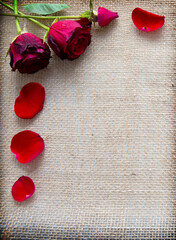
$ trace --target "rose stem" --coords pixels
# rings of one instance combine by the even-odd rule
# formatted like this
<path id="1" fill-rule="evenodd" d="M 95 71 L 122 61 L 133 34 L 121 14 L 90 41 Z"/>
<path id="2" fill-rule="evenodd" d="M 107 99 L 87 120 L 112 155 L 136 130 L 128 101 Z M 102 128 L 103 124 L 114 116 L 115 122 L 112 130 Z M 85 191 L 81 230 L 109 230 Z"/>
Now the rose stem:
<path id="1" fill-rule="evenodd" d="M 49 27 L 32 18 L 31 19 L 31 15 L 30 18 L 27 19 L 29 20 L 41 27 L 48 31 L 49 29 Z M 14 8 L 7 4 L 2 2 L 1 0 L 0 3 L 1 4 L 11 10 L 14 11 Z M 19 11 L 18 12 L 20 15 L 21 16 L 25 15 Z"/>
<path id="2" fill-rule="evenodd" d="M 21 33 L 21 29 L 18 17 L 16 15 L 15 20 L 16 26 L 18 35 L 22 34 Z M 14 13 L 17 14 L 18 12 L 17 0 L 14 0 Z"/>
<path id="3" fill-rule="evenodd" d="M 0 13 L 0 15 L 4 16 L 17 17 L 31 19 L 29 18 L 38 19 L 43 19 L 41 20 L 46 19 L 56 19 L 56 18 L 60 20 L 69 19 L 79 19 L 82 17 L 78 16 L 37 16 L 29 15 L 25 15 L 23 14 L 22 16 L 21 12 L 18 11 L 18 13 L 21 13 L 19 14 L 4 13 Z"/>
<path id="4" fill-rule="evenodd" d="M 47 37 L 49 33 L 49 29 L 48 32 L 47 30 L 44 36 L 43 40 L 45 43 L 45 40 Z M 51 25 L 52 25 L 58 21 L 58 20 L 59 19 L 55 18 Z"/>
<path id="5" fill-rule="evenodd" d="M 89 5 L 90 11 L 90 15 L 93 15 L 93 0 L 90 0 Z"/>

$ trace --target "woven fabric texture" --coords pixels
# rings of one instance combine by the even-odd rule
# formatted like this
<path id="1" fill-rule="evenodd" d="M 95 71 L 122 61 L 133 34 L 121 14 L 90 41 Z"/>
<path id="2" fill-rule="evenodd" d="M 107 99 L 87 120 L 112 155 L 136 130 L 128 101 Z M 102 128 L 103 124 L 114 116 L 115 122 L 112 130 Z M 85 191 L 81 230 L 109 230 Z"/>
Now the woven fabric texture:
<path id="1" fill-rule="evenodd" d="M 14 19 L 10 17 L 1 17 L 0 60 L 0 124 L 1 128 L 0 137 L 1 205 L 0 211 L 1 219 L 1 239 L 111 239 L 174 239 L 175 219 L 175 130 L 176 126 L 175 113 L 176 88 L 175 83 L 175 57 L 176 1 L 164 0 L 145 0 L 141 1 L 135 0 L 94 0 L 94 10 L 100 6 L 119 12 L 119 18 L 115 20 L 108 26 L 101 29 L 97 24 L 92 27 L 92 43 L 81 57 L 74 61 L 61 60 L 52 53 L 52 58 L 47 68 L 31 75 L 21 74 L 17 72 L 12 72 L 9 65 L 9 57 L 5 58 L 6 53 L 13 38 L 17 35 Z M 43 110 L 32 120 L 19 119 L 14 113 L 14 102 L 22 87 L 31 81 L 40 83 L 45 87 L 46 99 Z M 10 150 L 10 143 L 13 136 L 18 132 L 27 129 L 39 133 L 45 141 L 45 151 L 31 163 L 23 165 L 18 162 Z M 131 19 L 131 12 L 136 6 L 166 17 L 165 25 L 159 30 L 149 33 L 142 32 L 135 28 Z M 15 202 L 11 195 L 11 188 L 14 182 L 22 175 L 31 177 L 36 185 L 36 190 L 33 197 L 22 203 Z M 60 3 L 66 3 L 72 7 L 61 13 L 76 15 L 88 9 L 89 5 L 87 0 L 59 0 Z M 20 19 L 21 27 L 26 26 L 27 30 L 43 38 L 45 31 L 24 19 Z M 19 5 L 26 3 L 40 1 L 19 1 Z M 54 0 L 45 2 L 59 3 Z M 50 21 L 44 21 L 49 27 Z M 23 11 L 22 5 L 18 8 Z"/>

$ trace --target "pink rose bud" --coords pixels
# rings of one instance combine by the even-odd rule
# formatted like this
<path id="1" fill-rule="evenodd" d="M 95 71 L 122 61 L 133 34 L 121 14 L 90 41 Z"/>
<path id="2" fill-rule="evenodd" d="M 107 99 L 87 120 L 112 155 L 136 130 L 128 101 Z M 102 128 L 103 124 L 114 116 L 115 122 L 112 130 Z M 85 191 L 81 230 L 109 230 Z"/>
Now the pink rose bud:
<path id="1" fill-rule="evenodd" d="M 17 68 L 20 73 L 33 73 L 39 71 L 39 70 L 44 68 L 48 65 L 50 57 L 50 50 L 47 44 L 42 42 L 44 41 L 33 34 L 29 33 L 24 33 L 20 35 L 11 43 L 9 51 L 11 60 L 10 63 L 11 68 L 12 66 L 12 71 L 15 71 Z"/>
<path id="2" fill-rule="evenodd" d="M 70 20 L 65 20 L 59 21 L 53 24 L 50 28 L 48 36 L 48 43 L 49 45 L 56 54 L 62 59 L 66 59 L 73 60 L 77 58 L 82 54 L 83 54 L 89 44 L 90 44 L 91 40 L 90 29 L 91 24 L 87 19 L 85 22 L 85 19 L 82 19 L 78 21 Z"/>
<path id="3" fill-rule="evenodd" d="M 98 14 L 97 19 L 99 26 L 103 27 L 107 25 L 113 20 L 116 18 L 120 17 L 119 16 L 117 12 L 113 12 L 105 8 L 101 7 L 99 7 L 98 10 Z"/>

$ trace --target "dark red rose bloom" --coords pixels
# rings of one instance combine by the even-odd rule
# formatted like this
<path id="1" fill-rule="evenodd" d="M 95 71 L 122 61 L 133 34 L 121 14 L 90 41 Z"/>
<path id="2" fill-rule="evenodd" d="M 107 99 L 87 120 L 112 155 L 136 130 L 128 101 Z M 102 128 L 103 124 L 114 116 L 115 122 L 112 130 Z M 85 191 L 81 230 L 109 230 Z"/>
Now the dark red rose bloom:
<path id="1" fill-rule="evenodd" d="M 31 197 L 35 191 L 35 187 L 34 183 L 31 178 L 30 178 L 26 176 L 21 176 L 14 184 L 12 187 L 11 194 L 12 192 L 12 196 L 16 201 L 21 202 Z"/>
<path id="2" fill-rule="evenodd" d="M 24 164 L 29 162 L 36 158 L 44 149 L 44 141 L 39 134 L 29 130 L 26 130 L 18 133 L 12 138 L 11 143 L 10 150 L 11 148 L 12 153 L 14 153 L 16 157 L 19 162 Z"/>
<path id="3" fill-rule="evenodd" d="M 43 86 L 41 84 L 33 82 L 31 82 L 27 84 L 21 89 L 19 96 L 18 96 L 15 101 L 14 110 L 17 116 L 24 119 L 30 119 L 32 118 L 43 109 L 43 106 L 45 98 L 45 90 Z"/>
<path id="4" fill-rule="evenodd" d="M 147 32 L 156 30 L 160 28 L 164 25 L 165 19 L 165 17 L 163 16 L 158 15 L 147 11 L 140 8 L 135 8 L 132 13 L 132 19 L 135 26 L 140 30 L 145 31 Z"/>
<path id="5" fill-rule="evenodd" d="M 98 10 L 98 14 L 97 19 L 99 26 L 103 27 L 107 25 L 113 20 L 116 18 L 120 17 L 119 16 L 117 12 L 113 12 L 105 8 L 101 7 L 99 7 Z"/>
<path id="6" fill-rule="evenodd" d="M 89 18 L 80 18 L 82 19 L 76 21 L 84 28 L 88 28 L 89 30 L 89 32 L 92 24 L 88 19 Z"/>
<path id="7" fill-rule="evenodd" d="M 91 25 L 89 21 L 84 19 L 82 19 L 78 21 L 71 20 L 67 20 L 59 21 L 53 24 L 50 28 L 48 36 L 48 43 L 49 45 L 58 56 L 62 59 L 66 59 L 73 60 L 77 58 L 82 54 L 83 54 L 87 47 L 90 43 L 91 42 L 90 27 Z"/>
<path id="8" fill-rule="evenodd" d="M 15 71 L 17 68 L 20 73 L 34 73 L 44 68 L 48 65 L 50 57 L 50 50 L 47 44 L 42 42 L 44 41 L 33 34 L 29 33 L 25 33 L 20 35 L 11 43 L 9 51 L 11 60 L 10 63 L 11 68 L 12 66 L 12 71 Z"/>

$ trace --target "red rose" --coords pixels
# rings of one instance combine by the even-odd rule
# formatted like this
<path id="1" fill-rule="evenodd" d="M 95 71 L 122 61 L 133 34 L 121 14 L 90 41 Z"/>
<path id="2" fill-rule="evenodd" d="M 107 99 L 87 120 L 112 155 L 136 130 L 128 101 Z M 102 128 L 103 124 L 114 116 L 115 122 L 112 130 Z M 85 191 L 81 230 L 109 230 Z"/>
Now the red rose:
<path id="1" fill-rule="evenodd" d="M 39 70 L 44 68 L 48 65 L 50 57 L 50 50 L 47 44 L 42 42 L 44 41 L 31 33 L 25 33 L 20 35 L 12 42 L 12 43 L 9 50 L 11 59 L 10 64 L 11 68 L 12 66 L 12 71 L 14 71 L 18 69 L 20 73 L 33 73 L 39 71 Z"/>
<path id="2" fill-rule="evenodd" d="M 107 25 L 113 20 L 114 20 L 114 19 L 119 17 L 117 12 L 113 12 L 105 8 L 101 7 L 99 7 L 98 10 L 98 14 L 97 19 L 99 26 L 103 27 Z"/>
<path id="3" fill-rule="evenodd" d="M 91 42 L 90 27 L 91 23 L 87 20 L 83 19 L 78 21 L 71 20 L 67 20 L 59 21 L 53 24 L 50 28 L 48 36 L 48 43 L 49 45 L 58 56 L 62 59 L 66 59 L 73 60 L 77 58 L 82 54 L 83 54 L 87 47 L 90 43 Z"/>

